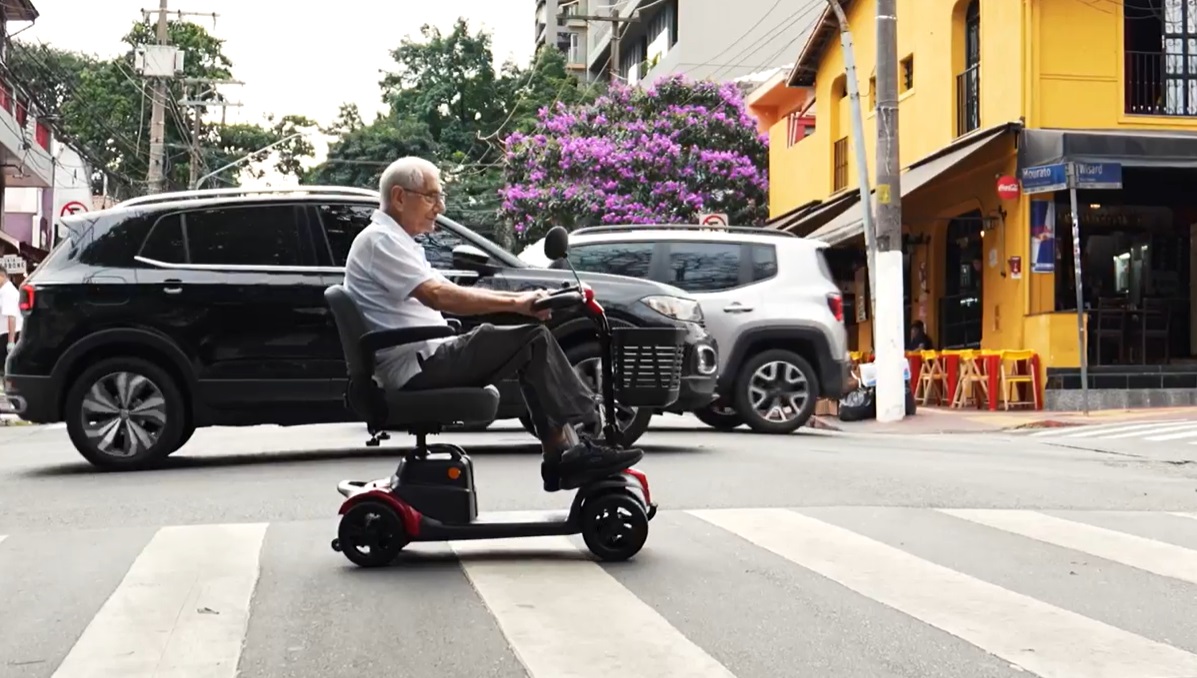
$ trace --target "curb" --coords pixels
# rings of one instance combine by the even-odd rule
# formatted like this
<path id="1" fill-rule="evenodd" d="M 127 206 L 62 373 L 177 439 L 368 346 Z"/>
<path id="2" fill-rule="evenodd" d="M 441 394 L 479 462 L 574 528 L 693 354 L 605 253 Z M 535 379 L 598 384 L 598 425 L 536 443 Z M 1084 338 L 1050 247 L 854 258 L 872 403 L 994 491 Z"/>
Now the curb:
<path id="1" fill-rule="evenodd" d="M 819 430 L 826 430 L 838 432 L 843 432 L 843 429 L 830 421 L 831 417 L 824 415 L 814 415 L 807 422 L 806 427 Z"/>
<path id="2" fill-rule="evenodd" d="M 1031 430 L 1039 429 L 1058 428 L 1080 426 L 1081 422 L 1071 422 L 1049 419 L 1047 420 L 1041 420 L 1004 428 L 999 430 L 1006 431 Z"/>

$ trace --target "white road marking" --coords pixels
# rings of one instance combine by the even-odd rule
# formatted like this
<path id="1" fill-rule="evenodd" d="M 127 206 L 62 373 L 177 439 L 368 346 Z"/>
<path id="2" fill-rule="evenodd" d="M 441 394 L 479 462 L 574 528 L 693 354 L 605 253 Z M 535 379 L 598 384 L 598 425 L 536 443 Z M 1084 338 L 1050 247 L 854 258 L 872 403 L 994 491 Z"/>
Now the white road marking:
<path id="1" fill-rule="evenodd" d="M 861 594 L 940 629 L 1038 675 L 1059 678 L 1158 678 L 1162 676 L 1197 675 L 1197 655 L 1142 637 L 969 576 L 828 523 L 784 509 L 691 510 L 690 513 Z"/>
<path id="2" fill-rule="evenodd" d="M 52 678 L 143 678 L 172 676 L 194 678 L 235 678 L 247 625 L 251 598 L 257 583 L 266 524 L 173 526 L 160 529 L 133 563 L 125 577 L 92 620 Z"/>
<path id="3" fill-rule="evenodd" d="M 1155 540 L 1027 510 L 960 509 L 938 509 L 943 513 L 965 520 L 1098 557 L 1148 572 L 1197 584 L 1197 552 L 1183 547 Z"/>
<path id="4" fill-rule="evenodd" d="M 607 678 L 611 676 L 653 678 L 735 678 L 732 673 L 686 637 L 656 611 L 628 590 L 564 537 L 451 542 L 468 577 L 499 624 L 514 651 L 533 678 Z M 513 556 L 506 560 L 494 557 L 505 552 Z M 474 560 L 475 554 L 487 554 Z"/>

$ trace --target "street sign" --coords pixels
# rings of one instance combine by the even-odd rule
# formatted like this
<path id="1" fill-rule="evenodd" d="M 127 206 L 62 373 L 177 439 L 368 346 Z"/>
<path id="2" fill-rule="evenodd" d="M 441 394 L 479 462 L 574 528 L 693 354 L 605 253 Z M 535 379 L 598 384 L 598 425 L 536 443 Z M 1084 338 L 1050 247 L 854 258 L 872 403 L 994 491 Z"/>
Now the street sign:
<path id="1" fill-rule="evenodd" d="M 1086 163 L 1074 162 L 1028 167 L 1021 170 L 1022 193 L 1027 194 L 1047 193 L 1069 189 L 1122 189 L 1122 166 L 1117 163 Z M 1002 190 L 999 184 L 999 195 Z"/>
<path id="2" fill-rule="evenodd" d="M 1122 166 L 1117 163 L 1079 163 L 1073 163 L 1074 169 L 1074 186 L 1078 189 L 1122 189 Z"/>
<path id="3" fill-rule="evenodd" d="M 728 215 L 725 213 L 704 213 L 699 215 L 699 224 L 705 226 L 725 227 L 728 226 Z"/>
<path id="4" fill-rule="evenodd" d="M 1068 189 L 1066 164 L 1060 163 L 1051 165 L 1046 165 L 1023 168 L 1020 173 L 1023 193 L 1028 195 L 1053 192 Z"/>
<path id="5" fill-rule="evenodd" d="M 60 216 L 69 216 L 80 213 L 87 212 L 88 210 L 87 206 L 78 201 L 70 201 L 63 205 L 60 211 Z"/>
<path id="6" fill-rule="evenodd" d="M 26 275 L 26 263 L 23 258 L 17 255 L 7 254 L 0 258 L 0 267 L 10 275 Z"/>

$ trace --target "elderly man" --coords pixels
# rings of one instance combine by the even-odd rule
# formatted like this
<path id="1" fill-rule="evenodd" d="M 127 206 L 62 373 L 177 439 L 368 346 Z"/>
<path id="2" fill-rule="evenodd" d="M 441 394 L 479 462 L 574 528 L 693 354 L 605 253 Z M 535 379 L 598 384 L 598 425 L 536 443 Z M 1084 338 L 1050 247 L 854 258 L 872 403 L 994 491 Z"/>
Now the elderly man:
<path id="1" fill-rule="evenodd" d="M 576 375 L 553 335 L 539 322 L 513 326 L 482 325 L 462 335 L 399 346 L 379 352 L 376 378 L 385 388 L 414 390 L 487 385 L 517 375 L 543 449 L 542 477 L 546 491 L 576 488 L 589 481 L 631 467 L 643 457 L 642 451 L 605 448 L 584 431 L 580 436 L 575 425 L 596 433 L 601 427 L 598 399 Z M 496 313 L 519 313 L 535 319 L 547 318 L 549 313 L 532 311 L 532 305 L 548 293 L 542 290 L 512 293 L 457 286 L 430 266 L 415 236 L 433 232 L 445 202 L 437 166 L 417 157 L 404 157 L 387 167 L 380 180 L 380 204 L 371 224 L 354 239 L 345 266 L 345 289 L 361 310 L 369 330 L 448 325 L 442 312 L 463 316 Z"/>

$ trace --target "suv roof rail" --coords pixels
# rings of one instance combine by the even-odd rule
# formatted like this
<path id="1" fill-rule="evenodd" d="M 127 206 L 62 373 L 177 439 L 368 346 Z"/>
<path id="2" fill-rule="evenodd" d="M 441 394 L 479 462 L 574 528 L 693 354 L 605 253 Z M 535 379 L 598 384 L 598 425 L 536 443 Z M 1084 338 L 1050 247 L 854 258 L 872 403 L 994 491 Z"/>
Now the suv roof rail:
<path id="1" fill-rule="evenodd" d="M 312 186 L 253 188 L 231 188 L 203 189 L 169 192 L 135 197 L 121 202 L 116 205 L 121 207 L 150 204 L 189 199 L 199 199 L 213 197 L 245 196 L 263 194 L 306 194 L 347 195 L 371 197 L 377 197 L 377 190 L 353 187 L 316 185 Z"/>
<path id="2" fill-rule="evenodd" d="M 798 238 L 794 233 L 761 227 L 741 226 L 709 226 L 697 224 L 646 224 L 638 225 L 631 224 L 627 225 L 607 225 L 579 228 L 570 233 L 575 234 L 607 233 L 642 230 L 710 231 L 729 233 L 741 233 L 768 236 Z"/>

